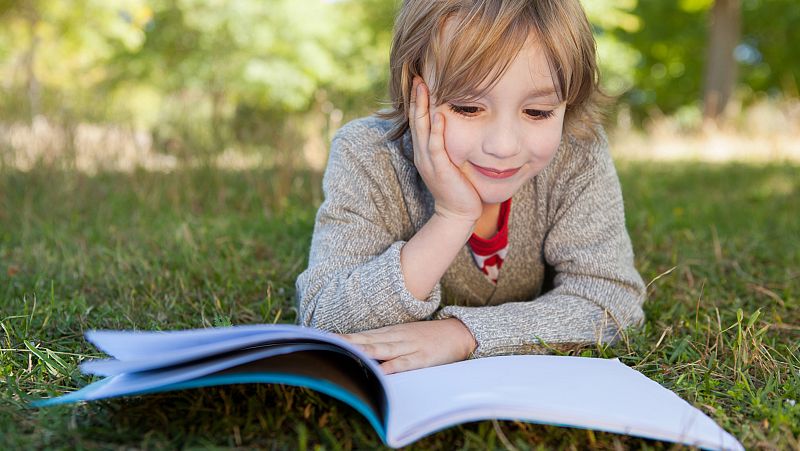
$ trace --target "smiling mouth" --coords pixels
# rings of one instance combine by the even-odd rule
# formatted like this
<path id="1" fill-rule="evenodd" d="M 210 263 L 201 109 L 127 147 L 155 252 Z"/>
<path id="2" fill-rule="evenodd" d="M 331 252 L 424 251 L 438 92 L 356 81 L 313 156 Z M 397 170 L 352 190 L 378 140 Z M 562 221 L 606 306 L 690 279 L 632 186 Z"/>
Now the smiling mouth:
<path id="1" fill-rule="evenodd" d="M 504 170 L 483 167 L 475 164 L 471 163 L 479 172 L 491 178 L 506 178 L 510 177 L 514 175 L 518 172 L 520 168 L 516 168 Z"/>

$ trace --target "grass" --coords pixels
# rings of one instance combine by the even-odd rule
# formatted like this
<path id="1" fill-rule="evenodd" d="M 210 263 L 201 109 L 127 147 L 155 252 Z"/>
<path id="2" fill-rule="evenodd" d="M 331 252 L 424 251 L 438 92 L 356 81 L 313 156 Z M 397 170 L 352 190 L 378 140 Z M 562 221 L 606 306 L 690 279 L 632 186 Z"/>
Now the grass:
<path id="1" fill-rule="evenodd" d="M 316 207 L 321 200 L 319 174 L 300 173 L 290 180 L 266 170 L 225 171 L 196 168 L 164 174 L 146 172 L 85 174 L 39 167 L 29 172 L 0 170 L 0 384 L 0 448 L 148 448 L 204 447 L 373 449 L 381 443 L 366 421 L 348 406 L 308 390 L 281 386 L 238 385 L 43 409 L 28 408 L 28 401 L 73 390 L 91 381 L 77 370 L 78 362 L 100 354 L 81 339 L 89 328 L 164 329 L 294 321 L 294 279 L 305 266 Z M 579 351 L 582 355 L 616 357 L 671 389 L 712 417 L 750 449 L 800 449 L 800 214 L 800 166 L 679 163 L 622 163 L 619 167 L 638 268 L 650 285 L 646 325 L 617 346 Z M 449 429 L 415 443 L 418 448 L 639 448 L 664 449 L 675 445 L 607 433 L 510 422 L 481 422 Z"/>

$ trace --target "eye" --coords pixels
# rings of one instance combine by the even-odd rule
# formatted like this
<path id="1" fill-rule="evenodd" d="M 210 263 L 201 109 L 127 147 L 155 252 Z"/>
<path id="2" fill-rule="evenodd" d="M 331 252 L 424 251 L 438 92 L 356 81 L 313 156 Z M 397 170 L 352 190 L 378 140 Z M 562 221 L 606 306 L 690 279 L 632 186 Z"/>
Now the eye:
<path id="1" fill-rule="evenodd" d="M 536 120 L 540 120 L 547 119 L 555 115 L 555 110 L 546 110 L 528 109 L 523 110 L 527 115 Z"/>
<path id="2" fill-rule="evenodd" d="M 476 106 L 462 106 L 453 104 L 449 104 L 450 109 L 455 113 L 464 116 L 471 117 L 477 115 L 481 110 L 481 108 Z"/>

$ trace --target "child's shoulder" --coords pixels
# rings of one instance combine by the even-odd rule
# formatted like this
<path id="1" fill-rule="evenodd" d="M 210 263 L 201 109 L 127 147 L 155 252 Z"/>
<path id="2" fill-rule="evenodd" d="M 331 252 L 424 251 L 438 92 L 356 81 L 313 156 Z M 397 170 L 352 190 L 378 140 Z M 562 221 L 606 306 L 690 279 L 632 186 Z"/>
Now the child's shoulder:
<path id="1" fill-rule="evenodd" d="M 369 116 L 353 120 L 347 123 L 337 131 L 331 144 L 329 162 L 336 162 L 350 170 L 358 168 L 374 174 L 407 169 L 413 160 L 408 159 L 405 139 L 393 141 L 388 138 L 393 126 L 391 121 L 374 116 Z"/>
<path id="2" fill-rule="evenodd" d="M 343 141 L 352 146 L 363 148 L 389 147 L 392 143 L 388 139 L 388 135 L 392 127 L 391 121 L 374 116 L 367 116 L 350 121 L 339 129 L 334 136 L 334 142 L 339 141 Z"/>
<path id="3" fill-rule="evenodd" d="M 587 175 L 592 172 L 607 170 L 609 165 L 613 167 L 607 136 L 603 128 L 599 126 L 593 134 L 585 136 L 564 135 L 562 142 L 553 160 L 547 169 L 551 178 L 569 178 L 579 175 Z"/>

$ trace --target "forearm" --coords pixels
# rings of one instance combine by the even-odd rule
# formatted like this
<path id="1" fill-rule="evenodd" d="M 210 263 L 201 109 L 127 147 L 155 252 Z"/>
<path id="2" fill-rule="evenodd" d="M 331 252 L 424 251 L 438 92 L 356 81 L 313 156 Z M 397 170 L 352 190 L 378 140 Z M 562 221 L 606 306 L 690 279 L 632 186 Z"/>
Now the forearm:
<path id="1" fill-rule="evenodd" d="M 434 214 L 431 218 L 401 249 L 400 259 L 401 269 L 407 290 L 416 298 L 423 300 L 428 298 L 429 294 L 442 277 L 472 233 L 475 223 L 470 221 L 465 221 L 450 219 Z"/>
<path id="2" fill-rule="evenodd" d="M 547 353 L 552 346 L 614 342 L 620 338 L 623 331 L 629 327 L 640 325 L 644 316 L 641 306 L 644 298 L 644 284 L 635 272 L 620 270 L 615 280 L 605 277 L 569 274 L 560 276 L 560 285 L 544 295 L 529 301 L 507 303 L 494 306 L 467 307 L 463 306 L 446 306 L 437 313 L 436 319 L 455 317 L 462 321 L 474 336 L 478 344 L 474 356 L 481 357 L 495 355 L 529 353 Z"/>
<path id="3" fill-rule="evenodd" d="M 382 254 L 355 267 L 342 266 L 337 268 L 330 266 L 331 259 L 312 259 L 312 265 L 297 278 L 297 294 L 299 302 L 299 320 L 301 324 L 338 333 L 352 333 L 402 323 L 421 320 L 430 316 L 439 305 L 440 294 L 437 288 L 423 301 L 415 299 L 405 288 L 400 271 L 400 249 L 404 242 L 395 242 Z"/>
<path id="4" fill-rule="evenodd" d="M 636 312 L 625 318 L 616 318 L 601 307 L 587 300 L 576 297 L 554 294 L 546 298 L 527 302 L 509 303 L 496 306 L 476 307 L 448 306 L 441 310 L 437 318 L 458 318 L 474 336 L 478 346 L 474 353 L 474 357 L 485 357 L 495 355 L 549 353 L 563 345 L 588 345 L 594 343 L 612 343 L 620 339 L 625 328 L 641 323 L 642 313 Z"/>

